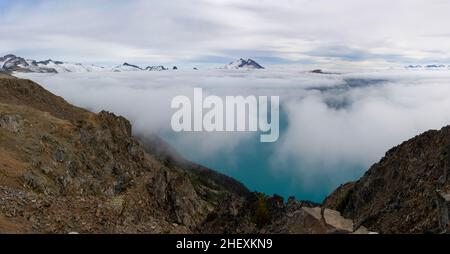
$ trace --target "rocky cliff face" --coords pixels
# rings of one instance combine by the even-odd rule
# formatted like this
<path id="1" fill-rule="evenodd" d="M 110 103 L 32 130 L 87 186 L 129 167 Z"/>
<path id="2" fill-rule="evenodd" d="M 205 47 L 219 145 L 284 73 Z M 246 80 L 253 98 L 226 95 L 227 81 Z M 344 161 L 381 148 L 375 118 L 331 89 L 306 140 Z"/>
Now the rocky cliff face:
<path id="1" fill-rule="evenodd" d="M 290 199 L 286 204 L 280 196 L 268 197 L 262 194 L 249 192 L 241 183 L 214 171 L 184 160 L 170 149 L 163 141 L 156 137 L 133 137 L 131 124 L 124 118 L 105 111 L 96 114 L 70 105 L 65 100 L 50 93 L 34 82 L 0 74 L 0 233 L 66 233 L 70 232 L 91 233 L 306 233 L 352 233 L 355 228 L 350 220 L 344 219 L 337 211 L 319 208 L 317 204 Z M 363 227 L 356 232 L 366 232 Z"/>
<path id="2" fill-rule="evenodd" d="M 388 151 L 383 159 L 371 167 L 359 181 L 341 186 L 325 200 L 324 205 L 340 211 L 346 216 L 354 219 L 356 225 L 363 225 L 372 230 L 384 233 L 422 233 L 429 232 L 440 233 L 449 231 L 450 182 L 449 178 L 450 160 L 450 127 L 446 127 L 438 131 L 428 131 Z"/>

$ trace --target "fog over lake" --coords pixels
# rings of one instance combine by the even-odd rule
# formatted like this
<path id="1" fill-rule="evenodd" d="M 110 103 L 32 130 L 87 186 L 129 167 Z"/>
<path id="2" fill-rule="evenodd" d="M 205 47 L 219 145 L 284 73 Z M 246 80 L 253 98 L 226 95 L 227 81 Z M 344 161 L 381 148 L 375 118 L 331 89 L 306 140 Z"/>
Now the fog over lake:
<path id="1" fill-rule="evenodd" d="M 286 197 L 293 195 L 300 199 L 320 201 L 339 184 L 359 178 L 370 165 L 379 160 L 388 149 L 428 129 L 439 129 L 450 122 L 450 70 L 346 70 L 339 74 L 316 74 L 294 68 L 268 68 L 264 70 L 243 71 L 239 70 L 187 70 L 152 72 L 112 72 L 45 74 L 21 74 L 17 76 L 34 80 L 52 92 L 63 97 L 69 102 L 96 112 L 105 109 L 126 117 L 132 122 L 134 133 L 141 135 L 159 134 L 186 158 L 217 170 L 240 180 L 251 189 L 271 194 L 276 193 Z M 280 139 L 274 143 L 259 143 L 259 133 L 254 132 L 190 133 L 172 131 L 170 121 L 175 110 L 170 107 L 171 99 L 178 94 L 192 97 L 194 87 L 203 88 L 204 95 L 255 95 L 280 96 Z"/>

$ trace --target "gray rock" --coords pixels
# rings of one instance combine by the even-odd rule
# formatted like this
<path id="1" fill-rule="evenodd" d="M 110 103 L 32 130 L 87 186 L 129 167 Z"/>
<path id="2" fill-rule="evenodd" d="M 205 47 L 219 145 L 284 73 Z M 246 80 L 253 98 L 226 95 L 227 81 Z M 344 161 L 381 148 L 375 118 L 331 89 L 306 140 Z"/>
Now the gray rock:
<path id="1" fill-rule="evenodd" d="M 65 158 L 65 152 L 63 150 L 59 149 L 57 149 L 53 154 L 53 159 L 57 162 L 63 162 Z"/>
<path id="2" fill-rule="evenodd" d="M 22 117 L 19 115 L 1 114 L 0 117 L 0 128 L 3 128 L 15 133 L 17 133 L 21 131 L 24 125 L 24 121 Z"/>
<path id="3" fill-rule="evenodd" d="M 33 172 L 27 172 L 29 173 L 25 173 L 23 177 L 27 185 L 38 191 L 45 192 L 46 188 L 46 180 L 43 178 L 39 176 L 32 173 Z"/>

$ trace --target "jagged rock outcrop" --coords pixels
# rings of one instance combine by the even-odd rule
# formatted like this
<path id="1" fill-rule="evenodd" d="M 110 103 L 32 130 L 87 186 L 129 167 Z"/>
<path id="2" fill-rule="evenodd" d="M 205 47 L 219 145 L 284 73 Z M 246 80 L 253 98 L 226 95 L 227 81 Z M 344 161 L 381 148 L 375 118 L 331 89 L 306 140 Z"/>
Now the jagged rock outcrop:
<path id="1" fill-rule="evenodd" d="M 63 99 L 50 93 L 34 82 L 0 74 L 0 233 L 67 233 L 71 232 L 88 233 L 330 233 L 334 232 L 349 233 L 353 230 L 341 229 L 338 222 L 345 219 L 335 214 L 332 221 L 315 216 L 306 207 L 319 206 L 308 202 L 302 202 L 291 199 L 286 203 L 278 196 L 268 197 L 260 193 L 249 192 L 242 184 L 231 178 L 183 159 L 160 139 L 156 137 L 134 137 L 131 124 L 124 118 L 105 111 L 95 114 L 69 104 Z"/>
<path id="2" fill-rule="evenodd" d="M 371 167 L 361 179 L 356 182 L 347 184 L 340 187 L 325 200 L 324 205 L 339 210 L 345 216 L 353 219 L 357 225 L 363 225 L 371 230 L 383 233 L 420 233 L 431 232 L 440 233 L 449 231 L 448 214 L 450 187 L 449 175 L 450 161 L 450 127 L 445 127 L 438 131 L 434 130 L 426 132 L 413 138 L 390 150 L 386 153 L 385 157 Z"/>

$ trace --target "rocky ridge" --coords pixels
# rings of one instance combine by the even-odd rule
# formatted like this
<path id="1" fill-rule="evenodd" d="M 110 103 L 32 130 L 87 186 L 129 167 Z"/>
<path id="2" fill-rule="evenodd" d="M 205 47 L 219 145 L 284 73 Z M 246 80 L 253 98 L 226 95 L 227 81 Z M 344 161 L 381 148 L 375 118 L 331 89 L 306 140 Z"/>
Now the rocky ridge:
<path id="1" fill-rule="evenodd" d="M 361 179 L 341 186 L 325 200 L 324 206 L 338 210 L 346 217 L 352 218 L 357 226 L 362 225 L 371 230 L 383 233 L 441 233 L 450 232 L 449 224 L 450 192 L 450 181 L 449 177 L 450 161 L 450 125 L 439 130 L 428 131 L 409 140 L 389 150 L 383 158 L 369 169 Z"/>

